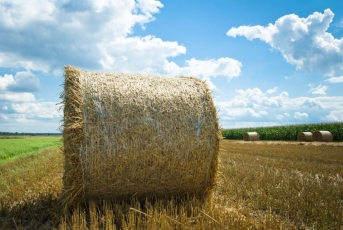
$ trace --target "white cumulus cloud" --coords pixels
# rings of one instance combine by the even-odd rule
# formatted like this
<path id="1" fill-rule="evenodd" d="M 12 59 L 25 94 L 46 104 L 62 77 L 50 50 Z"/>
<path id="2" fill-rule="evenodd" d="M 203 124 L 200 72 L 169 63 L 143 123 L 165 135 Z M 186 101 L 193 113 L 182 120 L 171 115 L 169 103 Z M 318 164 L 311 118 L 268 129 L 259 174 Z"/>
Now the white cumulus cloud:
<path id="1" fill-rule="evenodd" d="M 211 76 L 212 77 L 223 76 L 229 79 L 236 77 L 240 75 L 241 71 L 242 63 L 234 59 L 225 57 L 225 58 L 214 59 L 204 60 L 198 60 L 194 58 L 186 61 L 186 67 L 180 67 L 173 63 L 168 63 L 165 67 L 165 71 L 170 73 L 175 76 L 192 76 L 207 77 Z"/>
<path id="2" fill-rule="evenodd" d="M 280 114 L 276 116 L 276 119 L 281 121 L 282 120 L 286 118 L 289 118 L 291 116 L 287 113 L 282 113 L 284 114 Z"/>
<path id="3" fill-rule="evenodd" d="M 271 94 L 275 93 L 278 89 L 278 87 L 274 87 L 274 88 L 267 90 L 267 94 Z"/>
<path id="4" fill-rule="evenodd" d="M 27 128 L 32 124 L 39 124 L 40 120 L 54 120 L 56 126 L 60 118 L 57 114 L 55 102 L 46 102 L 36 99 L 33 93 L 39 90 L 40 86 L 39 79 L 33 73 L 42 73 L 62 75 L 63 66 L 72 65 L 89 70 L 101 70 L 115 72 L 131 72 L 148 73 L 169 76 L 187 76 L 192 75 L 204 80 L 214 92 L 220 93 L 217 87 L 212 83 L 211 78 L 219 76 L 229 79 L 236 77 L 241 74 L 242 63 L 229 57 L 219 57 L 202 60 L 195 58 L 185 60 L 183 64 L 177 64 L 170 59 L 186 53 L 187 49 L 176 41 L 166 41 L 153 35 L 139 36 L 133 31 L 140 28 L 144 29 L 148 23 L 153 21 L 163 5 L 159 0 L 100 0 L 96 1 L 82 0 L 78 1 L 68 0 L 0 0 L 0 68 L 17 68 L 25 71 L 0 76 L 0 108 L 6 108 L 1 110 L 2 114 L 8 118 L 6 123 L 1 123 L 1 127 L 7 127 L 8 131 L 17 122 L 23 123 Z M 257 114 L 264 114 L 257 110 Z"/>
<path id="5" fill-rule="evenodd" d="M 328 88 L 327 86 L 323 85 L 314 86 L 313 84 L 309 84 L 310 89 L 309 92 L 313 93 L 311 94 L 320 95 L 326 95 L 326 91 Z"/>
<path id="6" fill-rule="evenodd" d="M 80 1 L 76 4 L 74 1 L 62 0 L 51 1 L 47 0 L 33 0 L 29 1 L 23 0 L 4 0 L 0 2 L 0 31 L 7 36 L 0 36 L 0 65 L 10 67 L 23 67 L 43 71 L 52 70 L 59 68 L 66 64 L 71 64 L 83 67 L 100 68 L 99 62 L 103 57 L 101 51 L 98 47 L 105 46 L 114 40 L 127 37 L 131 33 L 135 25 L 147 23 L 154 20 L 153 13 L 157 13 L 163 5 L 159 1 L 145 0 L 110 1 L 106 0 L 98 1 Z"/>
<path id="7" fill-rule="evenodd" d="M 168 59 L 186 53 L 186 48 L 175 41 L 165 41 L 152 35 L 142 37 L 132 36 L 135 26 L 144 26 L 155 19 L 154 14 L 158 13 L 163 6 L 162 2 L 155 0 L 131 0 L 119 1 L 103 0 L 95 1 L 81 0 L 76 2 L 71 0 L 33 0 L 29 1 L 23 0 L 1 0 L 0 5 L 0 36 L 0 62 L 0 67 L 20 67 L 30 70 L 39 70 L 45 72 L 61 74 L 60 70 L 65 65 L 73 65 L 83 68 L 94 70 L 102 70 L 120 72 L 132 72 L 149 73 L 165 75 L 195 75 L 201 77 L 210 77 L 223 76 L 229 78 L 240 76 L 242 64 L 234 59 L 224 57 L 216 59 L 200 60 L 194 58 L 185 61 L 184 66 L 180 66 Z"/>
<path id="8" fill-rule="evenodd" d="M 339 108 L 339 109 L 331 111 L 330 112 L 330 113 L 325 117 L 331 121 L 339 122 L 343 122 L 343 109 L 341 108 Z"/>
<path id="9" fill-rule="evenodd" d="M 274 24 L 270 23 L 269 25 L 265 26 L 258 25 L 254 26 L 244 26 L 234 27 L 227 31 L 227 35 L 232 37 L 243 36 L 250 40 L 259 39 L 265 42 L 275 49 L 281 52 L 281 53 L 288 63 L 296 66 L 297 68 L 313 72 L 314 71 L 321 73 L 328 76 L 332 76 L 343 73 L 343 38 L 338 39 L 334 38 L 332 34 L 327 31 L 333 19 L 334 14 L 330 9 L 326 9 L 323 13 L 315 12 L 306 18 L 301 18 L 297 15 L 294 14 L 286 15 L 276 20 Z"/>
<path id="10" fill-rule="evenodd" d="M 308 114 L 307 113 L 295 112 L 294 114 L 294 118 L 308 118 Z"/>
<path id="11" fill-rule="evenodd" d="M 338 76 L 340 77 L 332 77 L 326 80 L 327 81 L 330 83 L 343 83 L 343 76 Z"/>
<path id="12" fill-rule="evenodd" d="M 16 112 L 20 114 L 24 114 L 29 118 L 35 117 L 38 118 L 58 118 L 60 115 L 57 108 L 56 103 L 52 102 L 32 102 L 30 103 L 20 103 L 22 104 L 14 103 L 12 105 L 12 109 Z"/>
<path id="13" fill-rule="evenodd" d="M 313 97 L 291 97 L 288 92 L 282 92 L 275 95 L 269 92 L 274 92 L 275 88 L 264 91 L 258 88 L 250 88 L 246 89 L 237 89 L 234 97 L 229 100 L 224 101 L 216 100 L 215 105 L 218 110 L 221 125 L 225 128 L 237 125 L 237 122 L 246 122 L 260 124 L 262 118 L 268 125 L 293 122 L 295 117 L 299 122 L 314 123 L 323 122 L 338 121 L 342 118 L 343 98 L 342 96 L 329 96 L 317 94 Z"/>
<path id="14" fill-rule="evenodd" d="M 259 118 L 263 116 L 268 114 L 265 110 L 260 111 L 250 108 L 232 108 L 224 111 L 227 117 L 227 119 L 236 119 L 239 117 L 252 117 Z"/>
<path id="15" fill-rule="evenodd" d="M 25 93 L 0 93 L 0 102 L 34 102 L 35 100 L 35 98 L 33 94 L 32 93 L 28 93 L 24 92 Z"/>
<path id="16" fill-rule="evenodd" d="M 275 88 L 267 90 L 267 92 L 265 93 L 259 89 L 255 88 L 251 89 L 249 88 L 245 90 L 236 90 L 237 94 L 233 100 L 232 100 L 234 104 L 239 105 L 257 107 L 265 106 L 272 107 L 281 107 L 283 104 L 284 98 L 288 98 L 288 93 L 286 92 L 282 92 L 278 95 L 274 96 L 269 96 L 267 95 L 271 92 L 275 90 Z"/>
<path id="17" fill-rule="evenodd" d="M 2 92 L 8 89 L 6 88 L 11 84 L 13 84 L 14 80 L 13 76 L 11 75 L 6 74 L 2 77 L 1 75 L 0 78 L 0 93 L 2 90 Z"/>
<path id="18" fill-rule="evenodd" d="M 39 90 L 39 84 L 40 86 L 39 80 L 35 75 L 30 72 L 27 72 L 23 71 L 21 72 L 17 72 L 14 76 L 6 74 L 2 77 L 1 75 L 0 78 L 0 93 L 5 91 L 20 92 L 34 92 Z"/>
<path id="19" fill-rule="evenodd" d="M 264 92 L 258 88 L 249 88 L 245 90 L 237 89 L 234 98 L 228 101 L 216 101 L 215 105 L 219 111 L 219 114 L 222 118 L 222 120 L 236 120 L 245 121 L 253 119 L 265 118 L 269 118 L 269 112 L 271 109 L 282 108 L 284 104 L 288 99 L 288 92 L 282 92 L 279 94 L 274 96 L 270 96 L 269 94 L 276 91 L 276 88 L 270 89 Z"/>

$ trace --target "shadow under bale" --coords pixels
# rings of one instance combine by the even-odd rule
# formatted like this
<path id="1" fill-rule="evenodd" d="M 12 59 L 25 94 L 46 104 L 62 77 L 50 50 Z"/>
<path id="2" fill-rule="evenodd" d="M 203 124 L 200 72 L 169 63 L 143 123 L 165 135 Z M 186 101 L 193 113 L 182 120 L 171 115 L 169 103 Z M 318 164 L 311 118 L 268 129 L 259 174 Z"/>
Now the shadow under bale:
<path id="1" fill-rule="evenodd" d="M 51 229 L 56 228 L 59 226 L 63 211 L 60 201 L 58 199 L 51 196 L 47 196 L 47 197 L 36 200 L 30 201 L 16 205 L 12 207 L 5 205 L 0 207 L 0 229 L 4 230 L 17 229 Z"/>

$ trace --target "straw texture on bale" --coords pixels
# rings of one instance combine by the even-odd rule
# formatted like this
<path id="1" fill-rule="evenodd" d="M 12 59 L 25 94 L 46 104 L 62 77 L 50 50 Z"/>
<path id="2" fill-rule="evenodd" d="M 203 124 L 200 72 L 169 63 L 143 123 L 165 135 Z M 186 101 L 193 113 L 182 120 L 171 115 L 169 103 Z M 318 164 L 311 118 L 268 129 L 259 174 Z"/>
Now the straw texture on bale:
<path id="1" fill-rule="evenodd" d="M 310 132 L 299 132 L 297 136 L 297 141 L 310 142 L 312 141 L 312 133 Z"/>
<path id="2" fill-rule="evenodd" d="M 245 134 L 244 132 L 243 139 L 245 141 L 258 141 L 260 140 L 259 135 L 257 132 L 246 132 Z"/>
<path id="3" fill-rule="evenodd" d="M 332 142 L 333 140 L 333 134 L 332 136 L 331 132 L 327 131 L 316 131 L 312 133 L 312 139 L 313 141 L 322 142 Z"/>
<path id="4" fill-rule="evenodd" d="M 134 197 L 138 199 L 161 197 L 185 197 L 194 196 L 205 199 L 211 194 L 216 180 L 216 174 L 218 163 L 219 141 L 221 137 L 216 110 L 214 106 L 210 92 L 205 82 L 193 77 L 167 77 L 133 74 L 121 74 L 84 71 L 71 66 L 65 66 L 65 76 L 64 91 L 61 96 L 64 105 L 63 138 L 64 146 L 65 164 L 63 200 L 66 205 L 75 201 L 93 199 L 130 199 Z"/>

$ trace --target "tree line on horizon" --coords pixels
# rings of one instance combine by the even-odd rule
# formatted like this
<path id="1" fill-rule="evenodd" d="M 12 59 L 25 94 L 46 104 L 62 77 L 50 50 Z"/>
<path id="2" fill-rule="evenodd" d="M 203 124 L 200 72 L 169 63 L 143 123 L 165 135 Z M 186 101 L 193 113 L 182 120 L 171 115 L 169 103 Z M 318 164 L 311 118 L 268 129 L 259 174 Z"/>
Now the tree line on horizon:
<path id="1" fill-rule="evenodd" d="M 33 133 L 29 132 L 31 133 L 19 132 L 0 132 L 0 136 L 58 136 L 63 134 L 60 133 Z"/>

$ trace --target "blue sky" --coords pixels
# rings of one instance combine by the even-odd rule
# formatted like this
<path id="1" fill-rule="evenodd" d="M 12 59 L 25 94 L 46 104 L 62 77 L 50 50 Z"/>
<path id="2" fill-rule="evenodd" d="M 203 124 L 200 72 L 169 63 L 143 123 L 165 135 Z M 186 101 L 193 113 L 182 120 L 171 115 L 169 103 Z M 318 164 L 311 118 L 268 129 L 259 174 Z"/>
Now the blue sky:
<path id="1" fill-rule="evenodd" d="M 63 90 L 63 66 L 73 65 L 83 69 L 98 71 L 117 72 L 146 73 L 169 76 L 195 76 L 206 81 L 211 89 L 222 127 L 231 128 L 343 121 L 343 2 L 339 0 L 268 1 L 242 0 L 238 1 L 224 0 L 170 0 L 166 1 L 144 0 L 100 0 L 96 1 L 84 0 L 75 1 L 61 0 L 0 0 L 0 131 L 21 132 L 57 132 L 61 123 L 62 113 L 59 109 L 59 95 Z"/>

